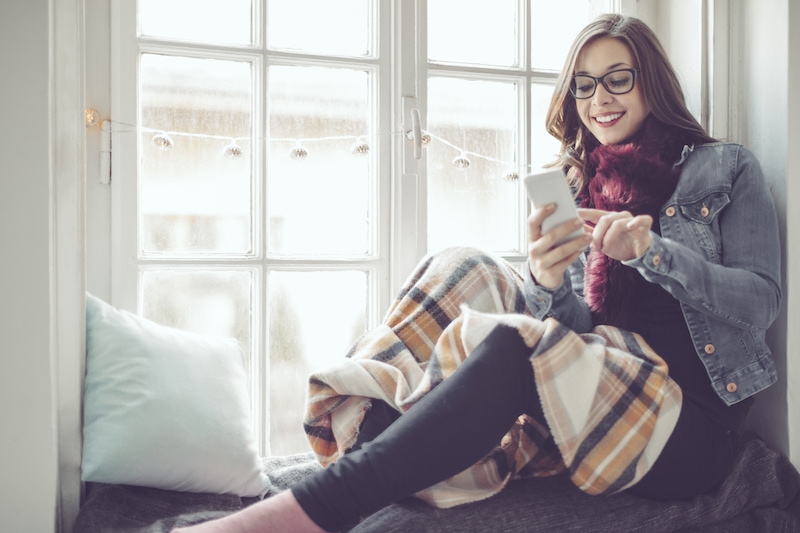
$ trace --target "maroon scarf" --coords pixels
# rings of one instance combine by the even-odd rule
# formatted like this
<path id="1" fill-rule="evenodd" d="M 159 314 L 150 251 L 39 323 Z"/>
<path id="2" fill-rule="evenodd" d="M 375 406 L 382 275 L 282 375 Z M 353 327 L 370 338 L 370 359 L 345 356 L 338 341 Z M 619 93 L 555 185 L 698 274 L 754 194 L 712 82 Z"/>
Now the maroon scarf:
<path id="1" fill-rule="evenodd" d="M 691 144 L 690 135 L 680 129 L 669 127 L 651 116 L 646 122 L 639 134 L 628 144 L 593 147 L 588 154 L 585 172 L 589 178 L 587 185 L 579 196 L 580 206 L 615 211 L 628 210 L 634 215 L 649 214 L 654 218 L 654 229 L 658 231 L 658 216 L 661 207 L 674 191 L 681 171 L 673 166 L 680 156 L 684 145 Z M 640 276 L 635 269 L 628 267 L 592 248 L 588 256 L 585 272 L 584 297 L 591 310 L 595 324 L 613 325 L 625 329 L 633 329 L 638 312 L 636 290 Z"/>

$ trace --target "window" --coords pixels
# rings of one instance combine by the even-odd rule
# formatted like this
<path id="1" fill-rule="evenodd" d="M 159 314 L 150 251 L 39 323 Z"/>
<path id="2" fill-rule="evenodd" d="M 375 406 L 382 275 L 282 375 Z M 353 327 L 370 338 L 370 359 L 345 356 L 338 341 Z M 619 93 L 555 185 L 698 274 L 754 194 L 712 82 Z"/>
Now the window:
<path id="1" fill-rule="evenodd" d="M 249 368 L 255 426 L 263 454 L 286 454 L 308 449 L 301 426 L 306 378 L 314 369 L 342 358 L 355 337 L 377 324 L 406 275 L 425 252 L 452 245 L 472 245 L 495 251 L 520 266 L 524 262 L 526 202 L 518 179 L 530 168 L 551 160 L 557 147 L 542 129 L 553 83 L 573 36 L 592 16 L 610 7 L 598 0 L 462 2 L 452 0 L 388 1 L 360 0 L 231 0 L 224 2 L 185 0 L 114 1 L 115 38 L 112 208 L 115 236 L 112 264 L 114 303 L 166 325 L 238 338 Z M 411 110 L 419 110 L 421 158 L 415 158 Z"/>

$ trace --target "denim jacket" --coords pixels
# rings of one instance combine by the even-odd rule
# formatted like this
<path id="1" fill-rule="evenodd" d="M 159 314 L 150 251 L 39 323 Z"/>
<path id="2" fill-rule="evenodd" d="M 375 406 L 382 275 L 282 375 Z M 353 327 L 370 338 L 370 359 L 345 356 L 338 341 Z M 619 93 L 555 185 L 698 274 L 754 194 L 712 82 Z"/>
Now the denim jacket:
<path id="1" fill-rule="evenodd" d="M 775 366 L 764 335 L 778 314 L 781 300 L 780 264 L 780 246 L 777 215 L 759 163 L 748 149 L 733 143 L 714 143 L 685 148 L 676 166 L 681 166 L 680 178 L 673 194 L 661 208 L 659 215 L 661 235 L 651 232 L 652 244 L 643 256 L 623 263 L 638 270 L 646 280 L 660 285 L 678 299 L 695 348 L 719 397 L 730 406 L 772 385 L 777 379 Z M 579 333 L 590 331 L 593 325 L 590 311 L 582 298 L 584 255 L 570 267 L 562 284 L 553 290 L 538 286 L 526 268 L 525 292 L 528 305 L 537 318 L 552 317 Z"/>

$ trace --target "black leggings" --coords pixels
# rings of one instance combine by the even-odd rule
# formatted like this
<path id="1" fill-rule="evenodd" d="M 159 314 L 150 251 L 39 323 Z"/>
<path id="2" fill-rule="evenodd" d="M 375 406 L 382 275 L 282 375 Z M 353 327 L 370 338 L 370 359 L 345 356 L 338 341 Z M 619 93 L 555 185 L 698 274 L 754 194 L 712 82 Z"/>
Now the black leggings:
<path id="1" fill-rule="evenodd" d="M 466 469 L 481 459 L 494 448 L 520 415 L 525 413 L 539 420 L 544 420 L 529 358 L 531 352 L 513 328 L 498 325 L 452 375 L 438 385 L 402 416 L 383 402 L 375 401 L 362 426 L 356 446 L 333 464 L 293 486 L 291 490 L 302 508 L 317 525 L 328 531 L 338 531 L 392 503 L 398 501 Z M 692 404 L 684 404 L 676 429 L 652 470 L 631 491 L 643 496 L 658 499 L 688 498 L 711 487 L 719 481 L 730 463 L 732 452 L 730 433 L 716 427 Z"/>

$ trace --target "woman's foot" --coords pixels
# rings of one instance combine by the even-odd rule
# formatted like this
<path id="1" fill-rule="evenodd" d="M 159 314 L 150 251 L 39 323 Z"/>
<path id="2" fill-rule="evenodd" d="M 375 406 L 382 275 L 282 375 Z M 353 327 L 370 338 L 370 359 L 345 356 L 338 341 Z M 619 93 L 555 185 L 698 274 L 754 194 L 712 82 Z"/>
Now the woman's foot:
<path id="1" fill-rule="evenodd" d="M 325 533 L 325 531 L 317 526 L 302 509 L 289 489 L 274 496 L 252 505 L 234 514 L 215 520 L 184 528 L 174 529 L 171 533 L 266 533 L 270 532 L 281 533 L 285 532 L 300 533 Z"/>

